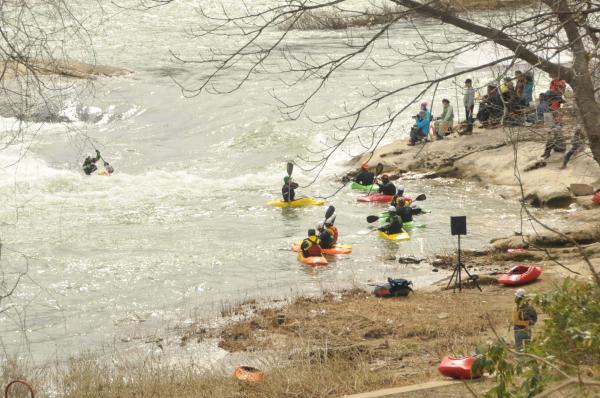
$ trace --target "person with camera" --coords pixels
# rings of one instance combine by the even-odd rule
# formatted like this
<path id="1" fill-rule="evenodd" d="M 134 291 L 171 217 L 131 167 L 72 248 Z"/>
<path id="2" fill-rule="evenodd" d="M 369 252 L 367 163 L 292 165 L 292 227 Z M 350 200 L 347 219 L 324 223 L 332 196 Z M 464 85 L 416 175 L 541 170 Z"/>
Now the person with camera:
<path id="1" fill-rule="evenodd" d="M 428 112 L 422 109 L 415 118 L 415 125 L 411 128 L 410 135 L 410 140 L 408 145 L 413 146 L 418 142 L 424 139 L 428 136 L 430 127 L 430 116 Z"/>

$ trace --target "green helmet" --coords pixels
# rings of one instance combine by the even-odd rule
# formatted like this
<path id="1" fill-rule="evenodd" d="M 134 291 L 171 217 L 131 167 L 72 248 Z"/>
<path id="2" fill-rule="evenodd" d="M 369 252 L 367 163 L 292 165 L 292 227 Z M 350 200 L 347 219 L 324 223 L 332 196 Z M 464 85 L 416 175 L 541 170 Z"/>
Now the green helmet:
<path id="1" fill-rule="evenodd" d="M 283 180 L 286 184 L 290 179 L 290 176 L 285 176 L 283 179 Z"/>

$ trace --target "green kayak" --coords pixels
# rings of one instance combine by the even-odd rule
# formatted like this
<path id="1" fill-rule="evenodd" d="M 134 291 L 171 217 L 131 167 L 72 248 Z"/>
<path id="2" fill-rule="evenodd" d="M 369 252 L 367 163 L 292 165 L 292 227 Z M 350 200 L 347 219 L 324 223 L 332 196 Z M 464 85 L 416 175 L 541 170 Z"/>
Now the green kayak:
<path id="1" fill-rule="evenodd" d="M 370 191 L 374 193 L 378 192 L 379 187 L 376 185 L 375 184 L 371 185 L 362 185 L 358 183 L 354 182 L 351 184 L 351 188 L 355 190 L 368 191 L 366 192 Z"/>
<path id="2" fill-rule="evenodd" d="M 407 222 L 403 223 L 403 229 L 408 230 L 416 228 L 426 228 L 426 224 L 420 223 L 413 221 L 409 221 L 411 222 Z M 388 216 L 387 212 L 380 214 L 379 223 L 382 225 L 386 223 L 386 220 Z"/>

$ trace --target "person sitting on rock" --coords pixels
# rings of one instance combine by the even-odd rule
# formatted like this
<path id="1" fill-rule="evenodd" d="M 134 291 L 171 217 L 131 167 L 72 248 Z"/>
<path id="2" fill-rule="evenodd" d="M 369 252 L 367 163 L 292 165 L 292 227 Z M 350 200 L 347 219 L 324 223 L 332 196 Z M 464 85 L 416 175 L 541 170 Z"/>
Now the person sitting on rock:
<path id="1" fill-rule="evenodd" d="M 410 139 L 408 145 L 413 146 L 418 142 L 424 139 L 429 135 L 430 125 L 430 115 L 425 110 L 421 110 L 417 116 L 415 121 L 415 125 L 411 128 L 410 135 Z"/>
<path id="2" fill-rule="evenodd" d="M 396 187 L 390 180 L 388 175 L 386 174 L 385 174 L 381 176 L 381 183 L 377 183 L 379 187 L 378 192 L 385 195 L 392 195 L 390 196 L 396 195 L 397 191 Z"/>
<path id="3" fill-rule="evenodd" d="M 495 126 L 501 118 L 503 113 L 503 103 L 496 85 L 488 85 L 487 89 L 487 93 L 481 100 L 476 119 L 479 120 L 484 128 L 490 128 Z"/>
<path id="4" fill-rule="evenodd" d="M 443 99 L 442 101 L 443 109 L 441 117 L 436 118 L 436 122 L 434 124 L 434 131 L 436 135 L 438 140 L 443 139 L 445 135 L 450 134 L 452 131 L 453 122 L 454 118 L 453 109 L 448 99 Z"/>
<path id="5" fill-rule="evenodd" d="M 375 175 L 374 173 L 368 170 L 369 166 L 367 162 L 364 162 L 361 166 L 361 168 L 354 178 L 354 182 L 355 182 L 362 185 L 372 185 L 374 181 Z"/>

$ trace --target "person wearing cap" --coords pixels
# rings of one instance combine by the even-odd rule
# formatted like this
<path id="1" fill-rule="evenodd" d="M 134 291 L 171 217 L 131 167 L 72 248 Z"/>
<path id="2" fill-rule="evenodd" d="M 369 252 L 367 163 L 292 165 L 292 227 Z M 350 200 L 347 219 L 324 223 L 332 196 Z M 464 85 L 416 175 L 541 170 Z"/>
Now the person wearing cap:
<path id="1" fill-rule="evenodd" d="M 522 351 L 523 349 L 524 343 L 531 340 L 531 328 L 537 321 L 537 313 L 531 304 L 530 304 L 524 299 L 527 292 L 523 289 L 518 289 L 515 294 L 515 305 L 512 316 L 512 323 L 514 332 L 515 346 L 516 351 Z"/>
<path id="2" fill-rule="evenodd" d="M 389 176 L 387 174 L 383 174 L 381 178 L 381 182 L 377 183 L 379 187 L 378 192 L 385 195 L 396 195 L 397 191 L 397 190 L 394 184 L 389 180 Z"/>
<path id="3" fill-rule="evenodd" d="M 390 206 L 388 210 L 388 216 L 385 220 L 386 224 L 377 229 L 389 235 L 398 233 L 402 232 L 402 222 L 401 218 L 397 214 L 395 206 Z"/>
<path id="4" fill-rule="evenodd" d="M 353 181 L 359 184 L 364 185 L 372 185 L 374 181 L 375 177 L 374 173 L 368 170 L 369 166 L 367 162 L 364 162 L 361 166 L 361 168 L 354 178 L 354 180 Z"/>
<path id="5" fill-rule="evenodd" d="M 284 184 L 282 188 L 282 194 L 284 203 L 285 202 L 291 202 L 295 200 L 295 190 L 300 186 L 295 182 L 294 182 L 290 176 L 285 176 L 283 180 L 284 180 Z"/>
<path id="6" fill-rule="evenodd" d="M 87 156 L 82 166 L 83 170 L 86 175 L 90 175 L 95 171 L 97 170 L 96 162 L 101 159 L 100 151 L 96 150 L 96 157 L 94 158 L 90 157 L 92 156 Z"/>
<path id="7" fill-rule="evenodd" d="M 319 223 L 317 226 L 318 236 L 321 248 L 328 249 L 333 247 L 335 242 L 334 241 L 334 237 L 333 233 L 329 229 L 325 227 L 324 223 Z"/>
<path id="8" fill-rule="evenodd" d="M 314 229 L 308 229 L 308 237 L 303 240 L 301 244 L 301 250 L 304 257 L 311 257 L 315 256 L 318 257 L 322 255 L 321 251 L 320 242 L 318 238 Z"/>

